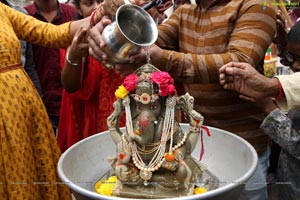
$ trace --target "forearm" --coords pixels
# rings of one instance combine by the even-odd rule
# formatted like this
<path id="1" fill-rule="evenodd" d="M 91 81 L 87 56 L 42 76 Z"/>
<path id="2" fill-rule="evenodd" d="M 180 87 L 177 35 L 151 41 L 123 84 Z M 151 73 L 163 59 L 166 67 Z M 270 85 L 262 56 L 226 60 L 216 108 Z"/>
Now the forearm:
<path id="1" fill-rule="evenodd" d="M 86 18 L 79 20 L 73 21 L 70 23 L 69 32 L 69 33 L 71 36 L 73 38 L 77 30 L 79 30 L 81 27 L 88 28 L 90 27 L 90 18 L 92 17 L 86 17 Z"/>
<path id="2" fill-rule="evenodd" d="M 83 74 L 84 70 L 83 58 L 79 57 L 71 57 L 71 54 L 68 55 L 68 52 L 67 54 L 68 58 L 64 59 L 66 60 L 65 63 L 64 68 L 61 75 L 62 83 L 63 87 L 70 93 L 75 92 L 81 87 L 82 83 Z"/>
<path id="3" fill-rule="evenodd" d="M 264 86 L 265 84 L 264 92 L 266 97 L 277 98 L 282 98 L 284 97 L 284 93 L 280 94 L 282 91 L 283 93 L 280 82 L 277 78 L 270 78 L 272 79 L 267 78 L 265 83 Z"/>
<path id="4" fill-rule="evenodd" d="M 181 76 L 180 78 L 192 79 L 200 83 L 216 82 L 216 75 L 221 66 L 232 61 L 248 63 L 255 67 L 262 61 L 265 52 L 271 42 L 276 30 L 275 22 L 276 16 L 275 11 L 271 9 L 267 11 L 261 12 L 261 5 L 256 4 L 239 10 L 236 15 L 237 21 L 234 23 L 227 18 L 230 14 L 224 14 L 217 17 L 224 18 L 224 23 L 229 23 L 222 26 L 218 26 L 213 23 L 209 25 L 201 20 L 198 15 L 193 16 L 193 12 L 187 6 L 178 8 L 165 23 L 159 26 L 159 37 L 156 44 L 163 48 L 162 61 L 159 67 L 169 72 L 174 76 Z M 195 32 L 194 26 L 201 27 L 207 32 L 203 33 L 199 27 L 199 32 Z M 192 13 L 186 20 L 186 12 Z M 227 10 L 220 10 L 220 13 L 225 12 Z M 192 22 L 198 23 L 193 26 Z M 252 20 L 257 16 L 257 20 Z M 184 29 L 184 31 L 179 30 Z"/>
<path id="5" fill-rule="evenodd" d="M 163 70 L 167 71 L 175 77 L 178 77 L 187 83 L 191 81 L 195 81 L 199 83 L 208 83 L 216 81 L 216 74 L 218 74 L 218 70 L 224 63 L 228 63 L 232 61 L 241 62 L 235 55 L 229 52 L 227 52 L 220 54 L 207 54 L 187 53 L 175 51 L 167 50 L 162 50 L 161 62 L 158 66 Z M 216 60 L 219 59 L 219 62 Z"/>

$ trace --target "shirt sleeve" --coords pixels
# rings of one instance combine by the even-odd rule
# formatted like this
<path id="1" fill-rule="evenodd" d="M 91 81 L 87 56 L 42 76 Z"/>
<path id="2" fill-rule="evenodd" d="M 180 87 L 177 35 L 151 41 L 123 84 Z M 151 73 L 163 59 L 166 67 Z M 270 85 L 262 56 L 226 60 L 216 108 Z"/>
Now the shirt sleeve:
<path id="1" fill-rule="evenodd" d="M 287 107 L 288 110 L 297 108 L 298 110 L 300 107 L 300 72 L 298 72 L 291 75 L 280 75 L 275 77 L 278 78 L 282 86 L 285 96 L 283 99 L 278 101 L 278 106 L 279 104 L 280 108 Z"/>
<path id="2" fill-rule="evenodd" d="M 65 48 L 72 42 L 72 38 L 69 32 L 69 28 L 71 21 L 58 26 L 50 23 L 46 23 L 36 19 L 33 17 L 20 12 L 13 9 L 9 7 L 3 7 L 3 12 L 6 12 L 6 15 L 9 19 L 15 32 L 19 39 L 25 40 L 35 44 L 37 44 L 54 48 L 58 48 L 61 47 Z"/>
<path id="3" fill-rule="evenodd" d="M 293 119 L 296 121 L 294 121 L 284 114 L 285 113 L 278 109 L 276 109 L 270 113 L 264 120 L 261 126 L 261 127 L 266 133 L 272 137 L 272 139 L 282 147 L 284 151 L 286 151 L 292 156 L 297 159 L 300 159 L 300 150 L 299 152 L 300 144 L 300 138 L 299 127 L 297 127 L 297 123 L 299 123 L 299 119 Z"/>
<path id="4" fill-rule="evenodd" d="M 171 73 L 173 76 L 183 78 L 185 77 L 196 78 L 198 83 L 204 83 L 217 82 L 218 69 L 223 65 L 231 61 L 247 62 L 256 67 L 263 59 L 264 54 L 266 50 L 271 43 L 275 33 L 276 27 L 276 14 L 275 9 L 271 9 L 262 10 L 263 5 L 249 1 L 245 1 L 245 5 L 235 10 L 230 10 L 230 13 L 238 12 L 234 18 L 236 19 L 227 19 L 226 23 L 231 28 L 223 27 L 229 30 L 222 35 L 217 35 L 216 30 L 222 30 L 217 26 L 222 26 L 221 22 L 217 25 L 211 22 L 211 26 L 217 29 L 211 29 L 207 27 L 212 34 L 216 34 L 215 39 L 211 37 L 204 41 L 205 45 L 201 46 L 197 44 L 189 44 L 190 46 L 186 48 L 182 48 L 182 43 L 183 37 L 191 37 L 192 34 L 194 39 L 203 37 L 201 32 L 197 32 L 201 25 L 201 21 L 194 22 L 202 14 L 196 14 L 192 20 L 190 13 L 185 12 L 185 7 L 179 7 L 170 17 L 166 22 L 159 26 L 159 37 L 157 41 L 157 45 L 164 49 L 163 52 L 161 65 L 160 67 Z M 194 23 L 194 31 L 191 25 L 187 25 L 189 28 L 182 26 L 189 23 Z M 213 11 L 220 14 L 223 11 Z M 229 11 L 223 15 L 230 15 Z M 209 19 L 205 19 L 208 24 Z M 181 22 L 185 20 L 189 22 Z"/>

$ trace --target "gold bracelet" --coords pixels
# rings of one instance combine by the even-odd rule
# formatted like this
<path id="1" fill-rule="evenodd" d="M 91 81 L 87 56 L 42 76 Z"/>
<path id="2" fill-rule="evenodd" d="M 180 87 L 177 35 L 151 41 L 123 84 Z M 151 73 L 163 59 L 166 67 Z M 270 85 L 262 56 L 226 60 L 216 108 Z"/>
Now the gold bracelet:
<path id="1" fill-rule="evenodd" d="M 77 66 L 80 64 L 78 63 L 73 63 L 69 58 L 69 51 L 67 51 L 66 58 L 67 63 L 68 63 L 73 66 Z"/>

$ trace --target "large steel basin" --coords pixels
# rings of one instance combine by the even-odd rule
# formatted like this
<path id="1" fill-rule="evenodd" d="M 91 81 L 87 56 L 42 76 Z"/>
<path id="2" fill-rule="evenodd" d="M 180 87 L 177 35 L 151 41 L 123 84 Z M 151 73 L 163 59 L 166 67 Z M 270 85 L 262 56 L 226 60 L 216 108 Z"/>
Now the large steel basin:
<path id="1" fill-rule="evenodd" d="M 197 199 L 224 200 L 234 200 L 238 198 L 246 182 L 253 174 L 257 167 L 258 159 L 256 152 L 252 146 L 245 140 L 229 132 L 212 127 L 208 127 L 211 133 L 209 138 L 205 133 L 203 138 L 204 142 L 205 152 L 201 162 L 207 165 L 209 170 L 220 180 L 220 187 L 202 194 L 183 197 L 179 198 L 183 200 Z M 62 154 L 58 164 L 58 174 L 61 179 L 72 191 L 77 200 L 108 199 L 126 199 L 106 196 L 94 192 L 94 184 L 111 168 L 106 158 L 115 155 L 115 146 L 108 132 L 103 132 L 89 137 L 75 144 Z M 196 158 L 199 158 L 201 146 L 199 140 L 196 147 L 192 155 Z M 185 132 L 190 127 L 186 124 L 180 124 Z M 178 199 L 178 197 L 168 199 Z"/>

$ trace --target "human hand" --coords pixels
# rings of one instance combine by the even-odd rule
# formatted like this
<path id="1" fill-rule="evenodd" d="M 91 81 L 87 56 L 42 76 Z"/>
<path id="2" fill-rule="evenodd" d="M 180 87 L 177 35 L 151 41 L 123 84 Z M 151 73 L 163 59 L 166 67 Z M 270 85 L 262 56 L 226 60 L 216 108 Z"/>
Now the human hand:
<path id="1" fill-rule="evenodd" d="M 103 18 L 101 21 L 96 24 L 91 29 L 90 27 L 89 33 L 88 40 L 87 38 L 89 49 L 89 53 L 92 57 L 101 62 L 105 64 L 108 58 L 107 54 L 102 50 L 106 45 L 105 44 L 102 38 L 101 34 L 106 26 L 111 23 L 111 20 L 107 18 Z"/>
<path id="2" fill-rule="evenodd" d="M 159 47 L 157 45 L 153 44 L 154 45 L 151 45 L 150 49 L 146 48 L 142 48 L 136 53 L 129 56 L 129 63 L 116 63 L 114 67 L 117 73 L 121 74 L 122 78 L 133 72 L 138 68 L 147 63 L 149 63 L 159 68 L 161 67 L 160 65 L 162 58 L 163 50 Z"/>
<path id="3" fill-rule="evenodd" d="M 273 110 L 277 108 L 277 105 L 275 103 L 274 98 L 267 97 L 269 98 L 266 98 L 258 102 L 257 101 L 257 105 L 256 103 L 257 107 L 259 107 L 265 115 L 267 115 L 273 111 Z"/>
<path id="4" fill-rule="evenodd" d="M 129 60 L 130 60 L 129 63 L 116 63 L 114 66 L 114 70 L 115 68 L 116 73 L 121 75 L 121 77 L 125 77 L 130 74 L 132 73 L 138 68 L 145 64 L 147 59 L 146 58 L 146 54 L 142 48 L 140 51 L 135 54 L 130 55 Z"/>
<path id="5" fill-rule="evenodd" d="M 103 14 L 107 15 L 114 16 L 117 10 L 120 6 L 124 4 L 124 0 L 105 0 L 101 3 L 103 7 Z"/>
<path id="6" fill-rule="evenodd" d="M 240 93 L 240 98 L 244 99 L 249 101 L 256 102 L 267 97 L 273 97 L 277 96 L 279 89 L 279 81 L 275 78 L 270 79 L 266 77 L 261 74 L 253 67 L 249 63 L 235 62 L 231 62 L 219 68 L 219 73 L 220 73 L 219 77 L 220 83 L 224 89 L 236 91 Z"/>
<path id="7" fill-rule="evenodd" d="M 69 52 L 69 59 L 75 62 L 76 63 L 80 63 L 81 59 L 82 58 L 88 56 L 88 44 L 86 39 L 87 33 L 87 29 L 85 28 L 80 28 L 75 34 L 72 41 L 71 45 L 68 52 Z"/>
<path id="8" fill-rule="evenodd" d="M 107 15 L 114 16 L 118 8 L 125 3 L 124 0 L 105 0 L 101 3 L 103 7 L 103 14 Z M 140 6 L 142 6 L 148 3 L 151 0 L 129 0 L 130 3 L 133 4 Z"/>

